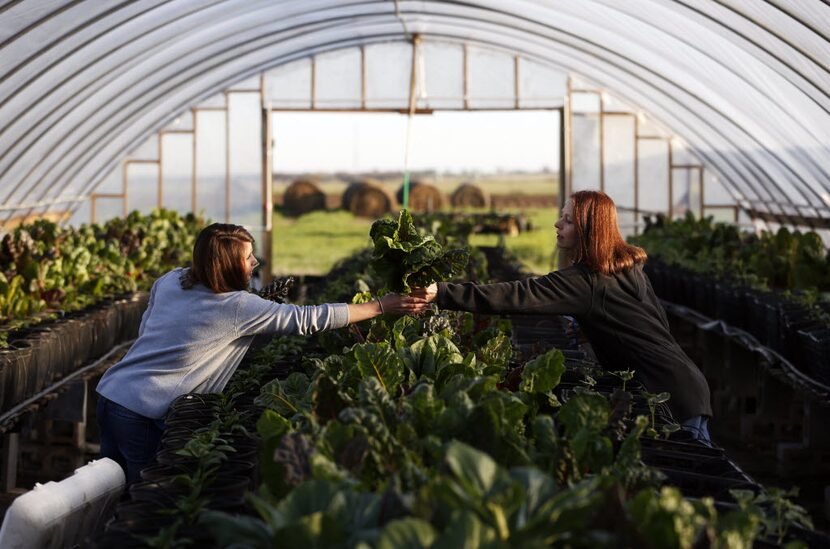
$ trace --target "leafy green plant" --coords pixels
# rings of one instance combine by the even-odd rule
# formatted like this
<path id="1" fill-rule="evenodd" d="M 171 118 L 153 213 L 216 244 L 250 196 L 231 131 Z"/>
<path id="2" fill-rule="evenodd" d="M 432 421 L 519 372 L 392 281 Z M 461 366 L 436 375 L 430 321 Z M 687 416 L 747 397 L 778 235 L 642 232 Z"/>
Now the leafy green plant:
<path id="1" fill-rule="evenodd" d="M 782 227 L 774 233 L 764 232 L 759 235 L 739 232 L 734 225 L 723 223 L 714 223 L 712 218 L 696 219 L 690 213 L 682 219 L 672 221 L 664 219 L 657 223 L 651 222 L 647 230 L 640 236 L 631 238 L 631 242 L 644 247 L 650 256 L 658 257 L 667 264 L 679 266 L 696 273 L 710 273 L 721 279 L 733 280 L 738 284 L 755 288 L 830 291 L 830 258 L 819 235 L 812 231 L 805 232 L 795 231 Z"/>
<path id="2" fill-rule="evenodd" d="M 536 393 L 549 394 L 559 383 L 562 375 L 565 371 L 565 363 L 564 356 L 561 351 L 555 349 L 545 353 L 526 363 L 522 371 L 521 376 L 520 390 L 530 393 Z"/>
<path id="3" fill-rule="evenodd" d="M 622 381 L 622 385 L 621 390 L 626 392 L 626 386 L 627 382 L 633 379 L 635 371 L 627 368 L 626 370 L 614 371 L 609 371 L 610 374 L 618 378 Z"/>
<path id="4" fill-rule="evenodd" d="M 656 439 L 659 435 L 656 429 L 656 411 L 658 405 L 667 402 L 670 398 L 670 394 L 667 392 L 655 393 L 651 393 L 644 391 L 643 395 L 646 399 L 650 414 L 650 425 L 645 434 Z"/>
<path id="5" fill-rule="evenodd" d="M 0 327 L 17 328 L 38 323 L 47 318 L 48 311 L 80 309 L 107 297 L 149 288 L 157 277 L 175 267 L 185 266 L 189 260 L 195 237 L 205 221 L 192 215 L 182 216 L 173 211 L 155 210 L 147 216 L 134 212 L 123 218 L 116 218 L 104 224 L 62 228 L 44 219 L 20 226 L 5 234 L 0 241 Z"/>
<path id="6" fill-rule="evenodd" d="M 469 252 L 465 249 L 446 249 L 431 235 L 425 234 L 416 228 L 408 211 L 402 210 L 397 220 L 382 219 L 374 222 L 369 233 L 374 245 L 372 267 L 379 276 L 384 289 L 399 293 L 409 293 L 413 286 L 425 287 L 434 282 L 445 280 L 462 272 L 469 258 Z"/>
<path id="7" fill-rule="evenodd" d="M 737 502 L 742 510 L 749 511 L 754 515 L 760 517 L 760 528 L 762 533 L 775 539 L 778 544 L 782 544 L 789 530 L 794 526 L 813 530 L 814 526 L 810 517 L 803 507 L 794 503 L 790 498 L 797 497 L 799 491 L 797 487 L 786 490 L 774 487 L 770 487 L 758 494 L 745 490 L 730 490 L 730 493 Z"/>
<path id="8" fill-rule="evenodd" d="M 327 354 L 305 360 L 303 372 L 263 384 L 257 402 L 266 407 L 256 426 L 263 443 L 260 468 L 264 486 L 248 499 L 257 516 L 203 512 L 202 523 L 213 531 L 219 546 L 269 547 L 276 544 L 304 546 L 442 547 L 643 546 L 689 547 L 707 543 L 730 547 L 749 547 L 758 534 L 760 519 L 751 506 L 718 516 L 711 500 L 688 501 L 675 489 L 657 489 L 662 476 L 640 460 L 640 437 L 657 435 L 657 410 L 669 394 L 648 394 L 650 416 L 631 417 L 633 395 L 624 390 L 634 371 L 615 372 L 623 387 L 606 397 L 604 380 L 593 369 L 580 370 L 581 382 L 571 391 L 555 392 L 566 372 L 571 388 L 576 370 L 568 371 L 561 351 L 550 351 L 511 369 L 517 357 L 510 344 L 509 326 L 460 314 L 425 318 L 377 319 L 363 332 L 365 341 L 338 339 Z"/>

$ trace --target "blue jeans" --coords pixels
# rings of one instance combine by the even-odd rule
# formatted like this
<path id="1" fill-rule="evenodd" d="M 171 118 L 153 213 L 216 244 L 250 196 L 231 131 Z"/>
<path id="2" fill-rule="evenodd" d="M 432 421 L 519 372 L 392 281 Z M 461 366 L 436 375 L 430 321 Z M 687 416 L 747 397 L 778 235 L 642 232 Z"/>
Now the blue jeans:
<path id="1" fill-rule="evenodd" d="M 701 415 L 699 416 L 695 416 L 682 422 L 681 427 L 682 429 L 691 433 L 697 441 L 700 441 L 708 446 L 712 446 L 711 438 L 708 429 L 708 423 L 709 417 Z"/>
<path id="2" fill-rule="evenodd" d="M 98 394 L 97 413 L 97 420 L 99 428 L 101 456 L 113 459 L 125 470 L 127 485 L 140 480 L 140 471 L 152 462 L 159 446 L 164 429 L 164 420 L 149 418 L 136 413 Z"/>

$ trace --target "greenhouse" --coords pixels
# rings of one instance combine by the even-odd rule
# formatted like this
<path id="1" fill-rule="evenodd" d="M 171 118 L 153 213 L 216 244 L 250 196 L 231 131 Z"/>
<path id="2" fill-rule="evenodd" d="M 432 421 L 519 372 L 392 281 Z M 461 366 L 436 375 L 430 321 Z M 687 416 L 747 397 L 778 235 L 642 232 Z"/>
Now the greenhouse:
<path id="1" fill-rule="evenodd" d="M 0 547 L 830 547 L 830 136 L 830 7 L 825 1 L 539 0 L 205 0 L 131 1 L 11 0 L 0 4 L 0 503 Z"/>

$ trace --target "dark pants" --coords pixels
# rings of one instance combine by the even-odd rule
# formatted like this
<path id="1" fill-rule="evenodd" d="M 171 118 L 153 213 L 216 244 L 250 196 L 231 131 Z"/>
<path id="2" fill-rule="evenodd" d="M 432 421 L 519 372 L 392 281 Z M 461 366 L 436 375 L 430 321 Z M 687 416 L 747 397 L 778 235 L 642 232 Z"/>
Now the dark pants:
<path id="1" fill-rule="evenodd" d="M 703 443 L 708 446 L 712 446 L 711 438 L 708 429 L 708 417 L 702 415 L 700 416 L 695 416 L 682 422 L 681 427 L 682 429 L 691 433 L 696 440 Z"/>
<path id="2" fill-rule="evenodd" d="M 151 463 L 159 446 L 164 428 L 164 420 L 149 418 L 136 413 L 98 394 L 97 419 L 99 428 L 101 457 L 110 458 L 117 462 L 125 472 L 128 485 L 140 480 L 140 471 Z"/>

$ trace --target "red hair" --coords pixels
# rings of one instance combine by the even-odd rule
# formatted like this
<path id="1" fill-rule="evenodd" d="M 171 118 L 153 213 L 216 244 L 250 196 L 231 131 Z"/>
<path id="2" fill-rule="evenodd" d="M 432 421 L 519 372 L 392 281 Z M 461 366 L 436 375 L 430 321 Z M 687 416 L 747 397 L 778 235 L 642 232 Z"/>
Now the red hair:
<path id="1" fill-rule="evenodd" d="M 576 232 L 577 244 L 571 255 L 572 264 L 583 264 L 592 270 L 606 275 L 610 275 L 625 271 L 645 262 L 647 258 L 646 252 L 641 248 L 627 244 L 619 231 L 616 207 L 612 199 L 601 191 L 580 191 L 573 194 L 570 198 L 573 205 L 573 220 Z"/>

